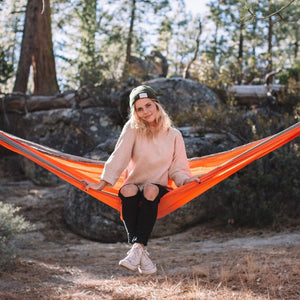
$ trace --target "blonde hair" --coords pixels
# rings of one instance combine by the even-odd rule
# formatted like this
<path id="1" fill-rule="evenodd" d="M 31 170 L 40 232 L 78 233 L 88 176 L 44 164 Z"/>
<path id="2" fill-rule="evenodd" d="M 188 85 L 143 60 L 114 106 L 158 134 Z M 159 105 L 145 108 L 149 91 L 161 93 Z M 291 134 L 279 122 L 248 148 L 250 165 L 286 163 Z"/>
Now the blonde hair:
<path id="1" fill-rule="evenodd" d="M 157 126 L 155 127 L 155 131 L 153 131 L 148 123 L 139 118 L 136 112 L 135 105 L 131 106 L 130 111 L 130 116 L 131 126 L 134 128 L 138 129 L 138 133 L 142 135 L 146 135 L 147 137 L 151 137 L 155 136 L 161 131 L 168 131 L 172 125 L 171 119 L 170 118 L 162 106 L 158 102 L 153 99 L 151 99 L 155 104 L 157 109 L 156 122 Z"/>

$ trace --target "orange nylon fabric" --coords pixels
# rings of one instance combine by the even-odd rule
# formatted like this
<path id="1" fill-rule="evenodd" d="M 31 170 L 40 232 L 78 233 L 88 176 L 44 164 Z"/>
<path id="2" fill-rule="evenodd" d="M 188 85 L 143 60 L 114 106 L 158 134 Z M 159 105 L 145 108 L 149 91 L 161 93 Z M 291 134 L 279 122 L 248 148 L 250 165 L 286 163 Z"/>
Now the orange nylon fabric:
<path id="1" fill-rule="evenodd" d="M 159 204 L 158 214 L 158 218 L 164 217 L 209 189 L 236 172 L 255 160 L 271 152 L 292 140 L 300 135 L 300 122 L 275 135 L 224 152 L 201 157 L 189 159 L 189 163 L 192 174 L 201 176 L 201 183 L 193 182 L 180 187 L 176 188 L 173 182 L 169 182 L 173 189 L 162 198 Z M 86 180 L 98 182 L 102 172 L 105 162 L 87 159 L 81 157 L 70 155 L 21 139 L 9 134 L 0 131 L 0 144 L 5 147 L 30 159 L 71 184 L 84 191 L 85 191 L 85 184 L 81 181 Z M 114 187 L 107 187 L 102 191 L 89 190 L 87 193 L 115 209 L 121 212 L 121 202 L 117 195 L 120 188 L 124 180 L 123 174 Z"/>

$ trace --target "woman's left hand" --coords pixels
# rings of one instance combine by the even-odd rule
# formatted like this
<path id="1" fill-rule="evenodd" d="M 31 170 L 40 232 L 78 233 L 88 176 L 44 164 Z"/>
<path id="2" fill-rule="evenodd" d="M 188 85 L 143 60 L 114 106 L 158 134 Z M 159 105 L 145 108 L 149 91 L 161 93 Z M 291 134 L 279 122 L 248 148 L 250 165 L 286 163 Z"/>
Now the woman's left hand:
<path id="1" fill-rule="evenodd" d="M 195 181 L 199 183 L 201 182 L 200 177 L 202 176 L 197 175 L 195 176 L 193 176 L 185 180 L 184 184 L 185 184 Z"/>

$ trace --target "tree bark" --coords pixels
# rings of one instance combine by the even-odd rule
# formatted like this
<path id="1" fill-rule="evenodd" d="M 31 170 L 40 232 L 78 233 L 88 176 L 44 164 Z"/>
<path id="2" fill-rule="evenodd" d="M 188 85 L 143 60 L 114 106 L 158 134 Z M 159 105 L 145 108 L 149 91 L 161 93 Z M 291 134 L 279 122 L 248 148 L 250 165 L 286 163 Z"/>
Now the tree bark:
<path id="1" fill-rule="evenodd" d="M 130 25 L 129 31 L 127 39 L 126 54 L 125 62 L 123 70 L 123 76 L 121 77 L 125 78 L 128 77 L 130 68 L 131 60 L 131 49 L 133 32 L 135 16 L 136 4 L 136 0 L 132 0 L 131 8 L 131 12 Z"/>
<path id="2" fill-rule="evenodd" d="M 50 0 L 44 0 L 45 5 L 43 14 L 39 13 L 42 11 L 42 1 L 38 0 L 37 1 L 39 4 L 39 10 L 37 13 L 37 27 L 35 33 L 35 46 L 34 48 L 32 66 L 33 64 L 34 88 L 34 95 L 49 95 L 54 94 L 59 91 L 57 82 L 55 64 L 53 49 L 51 26 L 51 21 Z"/>
<path id="3" fill-rule="evenodd" d="M 51 27 L 50 4 L 49 0 L 44 0 L 44 12 L 42 15 L 43 4 L 41 0 L 28 0 L 22 42 L 20 58 L 15 84 L 13 91 L 16 92 L 26 93 L 31 65 L 33 69 L 34 90 L 33 93 L 37 95 L 49 95 L 58 92 L 58 88 L 53 50 Z"/>
<path id="4" fill-rule="evenodd" d="M 269 19 L 269 23 L 268 40 L 268 62 L 267 71 L 270 72 L 271 72 L 273 67 L 272 64 L 272 44 L 273 28 L 273 23 L 271 17 Z"/>
<path id="5" fill-rule="evenodd" d="M 296 30 L 295 34 L 295 38 L 294 49 L 294 59 L 296 60 L 298 56 L 299 46 L 299 38 L 298 40 L 299 34 L 298 35 L 299 30 L 299 27 L 296 27 L 295 32 Z"/>
<path id="6" fill-rule="evenodd" d="M 80 106 L 81 108 L 92 107 L 96 106 L 94 98 L 86 97 L 79 95 L 78 96 L 75 92 L 67 95 L 49 96 L 37 95 L 29 98 L 25 95 L 16 95 L 12 94 L 0 99 L 0 113 L 5 112 L 14 112 L 25 113 L 35 111 L 53 110 L 54 109 L 70 108 Z"/>
<path id="7" fill-rule="evenodd" d="M 238 84 L 241 84 L 243 77 L 243 60 L 244 52 L 243 54 L 244 42 L 244 29 L 245 25 L 244 21 L 241 21 L 240 26 L 239 44 L 238 64 L 239 68 L 238 80 Z"/>
<path id="8" fill-rule="evenodd" d="M 80 16 L 81 22 L 81 40 L 79 64 L 79 79 L 81 87 L 85 86 L 89 87 L 93 87 L 99 80 L 100 75 L 96 67 L 97 63 L 95 57 L 95 51 L 96 53 L 95 44 L 95 38 L 97 22 L 96 16 L 97 6 L 97 0 L 81 0 L 82 11 Z"/>
<path id="9" fill-rule="evenodd" d="M 13 91 L 16 92 L 26 93 L 29 75 L 30 69 L 32 62 L 32 54 L 33 56 L 35 37 L 34 39 L 35 28 L 37 28 L 37 13 L 39 6 L 36 0 L 28 0 L 26 9 L 25 22 L 23 32 L 23 36 L 21 46 L 21 51 L 20 56 L 16 78 L 14 86 Z"/>
<path id="10" fill-rule="evenodd" d="M 131 48 L 133 32 L 135 16 L 136 4 L 136 0 L 132 0 L 131 14 L 130 25 L 129 32 L 127 40 L 126 55 L 126 63 L 129 64 L 131 63 Z"/>
<path id="11" fill-rule="evenodd" d="M 272 71 L 273 67 L 272 60 L 272 46 L 273 28 L 273 21 L 271 15 L 268 20 L 269 27 L 268 28 L 268 59 L 267 57 L 268 62 L 267 71 L 268 73 Z M 271 1 L 269 0 L 269 8 L 271 5 Z"/>

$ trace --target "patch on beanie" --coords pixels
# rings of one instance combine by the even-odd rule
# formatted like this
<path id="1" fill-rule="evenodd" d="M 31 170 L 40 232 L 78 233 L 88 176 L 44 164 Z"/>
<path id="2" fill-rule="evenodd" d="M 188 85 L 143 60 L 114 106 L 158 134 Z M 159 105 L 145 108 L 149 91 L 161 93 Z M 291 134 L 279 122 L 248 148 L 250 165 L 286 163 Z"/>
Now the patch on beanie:
<path id="1" fill-rule="evenodd" d="M 147 93 L 143 92 L 145 93 L 140 93 L 139 96 L 140 100 L 142 98 L 148 98 L 148 97 Z"/>

